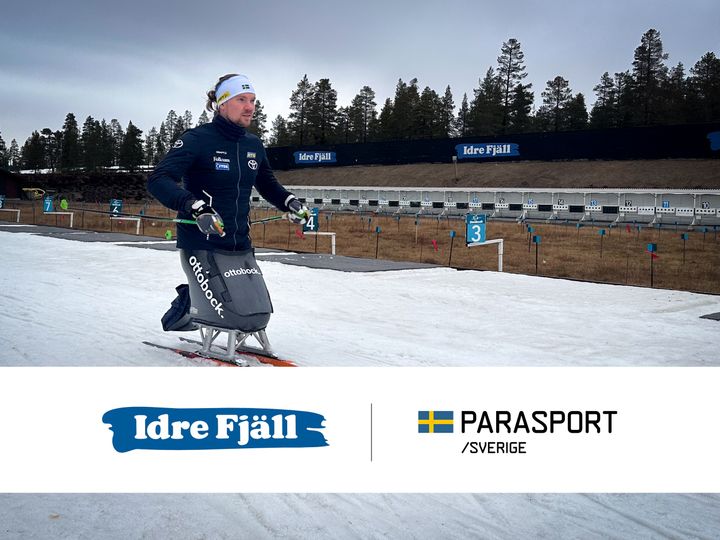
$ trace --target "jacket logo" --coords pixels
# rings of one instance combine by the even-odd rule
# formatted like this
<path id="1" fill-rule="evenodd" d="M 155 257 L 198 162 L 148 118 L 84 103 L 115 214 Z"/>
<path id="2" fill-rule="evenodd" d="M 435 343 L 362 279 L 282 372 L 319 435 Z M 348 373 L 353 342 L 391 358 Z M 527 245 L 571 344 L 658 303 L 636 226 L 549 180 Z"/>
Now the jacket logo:
<path id="1" fill-rule="evenodd" d="M 247 159 L 254 159 L 258 156 L 256 156 L 256 152 L 247 152 L 247 156 L 246 154 Z"/>
<path id="2" fill-rule="evenodd" d="M 258 164 L 256 160 L 252 159 L 248 161 L 248 165 L 250 169 L 255 170 L 259 169 L 258 168 Z"/>
<path id="3" fill-rule="evenodd" d="M 177 149 L 182 147 L 183 145 L 183 141 L 180 139 L 177 139 L 173 145 L 173 148 Z"/>
<path id="4" fill-rule="evenodd" d="M 230 171 L 230 160 L 226 158 L 215 156 L 213 156 L 213 161 L 215 164 L 215 170 L 220 171 Z"/>

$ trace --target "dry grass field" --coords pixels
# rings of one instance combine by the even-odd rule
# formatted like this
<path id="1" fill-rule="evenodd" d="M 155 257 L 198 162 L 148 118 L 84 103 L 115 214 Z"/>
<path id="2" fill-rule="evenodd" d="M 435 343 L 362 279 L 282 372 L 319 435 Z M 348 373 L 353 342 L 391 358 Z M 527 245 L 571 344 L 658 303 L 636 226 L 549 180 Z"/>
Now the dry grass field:
<path id="1" fill-rule="evenodd" d="M 626 285 L 650 286 L 651 257 L 646 244 L 657 243 L 659 256 L 653 261 L 653 287 L 720 294 L 720 240 L 716 231 L 703 232 L 669 228 L 657 229 L 647 228 L 627 230 L 624 224 L 614 228 L 587 225 L 578 229 L 574 224 L 530 223 L 541 240 L 537 252 L 537 275 L 568 278 Z M 464 241 L 465 225 L 461 220 L 427 216 L 416 219 L 411 214 L 398 217 L 392 215 L 327 213 L 320 213 L 321 232 L 336 232 L 336 251 L 338 255 L 374 258 L 379 258 L 430 263 L 464 269 L 497 270 L 498 258 L 496 245 L 467 248 Z M 536 245 L 530 245 L 526 224 L 492 221 L 487 224 L 487 239 L 504 238 L 504 271 L 532 275 L 536 274 Z M 316 239 L 313 235 L 301 235 L 297 227 L 283 220 L 253 226 L 252 234 L 255 246 L 303 252 L 330 253 L 330 238 L 321 236 Z M 136 222 L 115 220 L 92 211 L 108 211 L 108 204 L 75 204 L 74 228 L 135 234 Z M 41 203 L 7 201 L 6 208 L 21 207 L 21 222 L 64 227 L 69 227 L 69 216 L 43 214 Z M 146 218 L 141 221 L 140 234 L 164 238 L 168 230 L 174 238 L 175 226 L 170 222 Z M 145 215 L 172 218 L 174 213 L 157 204 L 144 208 Z M 278 214 L 275 210 L 253 210 L 253 220 Z M 123 212 L 139 213 L 143 205 L 124 205 Z M 14 214 L 2 212 L 0 219 L 10 220 Z M 680 238 L 683 232 L 689 233 L 687 243 Z M 451 241 L 450 230 L 455 230 L 457 236 Z M 605 228 L 606 234 L 602 239 L 598 231 Z M 380 235 L 376 234 L 376 226 L 381 228 Z"/>

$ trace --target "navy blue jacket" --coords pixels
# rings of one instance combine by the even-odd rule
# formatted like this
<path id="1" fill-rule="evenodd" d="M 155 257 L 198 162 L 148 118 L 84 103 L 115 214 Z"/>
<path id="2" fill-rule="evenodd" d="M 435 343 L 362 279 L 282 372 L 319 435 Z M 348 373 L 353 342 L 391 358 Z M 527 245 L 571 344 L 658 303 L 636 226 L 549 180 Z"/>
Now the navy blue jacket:
<path id="1" fill-rule="evenodd" d="M 177 247 L 184 249 L 218 249 L 234 251 L 246 250 L 251 247 L 249 218 L 251 190 L 254 186 L 262 197 L 281 210 L 288 211 L 287 203 L 293 196 L 276 179 L 270 167 L 262 142 L 255 135 L 217 115 L 212 122 L 199 126 L 184 133 L 150 175 L 148 179 L 148 191 L 164 205 L 179 212 L 178 217 L 182 219 L 193 219 L 187 210 L 193 200 L 200 199 L 210 202 L 205 190 L 212 198 L 212 206 L 220 215 L 224 223 L 225 236 L 211 235 L 207 238 L 195 225 L 177 224 Z"/>

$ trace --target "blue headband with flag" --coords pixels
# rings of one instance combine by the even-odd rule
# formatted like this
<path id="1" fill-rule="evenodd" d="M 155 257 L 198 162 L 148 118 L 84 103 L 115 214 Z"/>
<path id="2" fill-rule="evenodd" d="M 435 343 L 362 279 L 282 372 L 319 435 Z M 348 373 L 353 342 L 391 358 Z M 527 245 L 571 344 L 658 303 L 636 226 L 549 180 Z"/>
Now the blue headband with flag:
<path id="1" fill-rule="evenodd" d="M 218 87 L 216 91 L 216 98 L 218 107 L 228 100 L 240 94 L 247 93 L 255 94 L 255 89 L 247 76 L 241 74 L 232 77 L 222 82 Z"/>

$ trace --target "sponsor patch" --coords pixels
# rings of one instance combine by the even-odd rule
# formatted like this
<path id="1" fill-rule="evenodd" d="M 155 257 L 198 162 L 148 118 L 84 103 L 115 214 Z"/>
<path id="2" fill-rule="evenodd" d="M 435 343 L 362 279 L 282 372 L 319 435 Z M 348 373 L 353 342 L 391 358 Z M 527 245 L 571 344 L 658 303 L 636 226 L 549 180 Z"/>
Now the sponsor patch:
<path id="1" fill-rule="evenodd" d="M 221 162 L 215 162 L 215 169 L 219 171 L 229 171 L 230 167 L 229 163 Z"/>
<path id="2" fill-rule="evenodd" d="M 177 149 L 182 147 L 184 143 L 183 142 L 181 139 L 177 139 L 173 145 L 173 148 Z"/>
<path id="3" fill-rule="evenodd" d="M 248 165 L 250 169 L 255 170 L 259 169 L 258 168 L 258 164 L 256 160 L 252 159 L 248 161 Z"/>
<path id="4" fill-rule="evenodd" d="M 248 160 L 249 159 L 254 159 L 258 156 L 256 156 L 256 152 L 250 152 L 248 151 L 246 156 Z"/>

